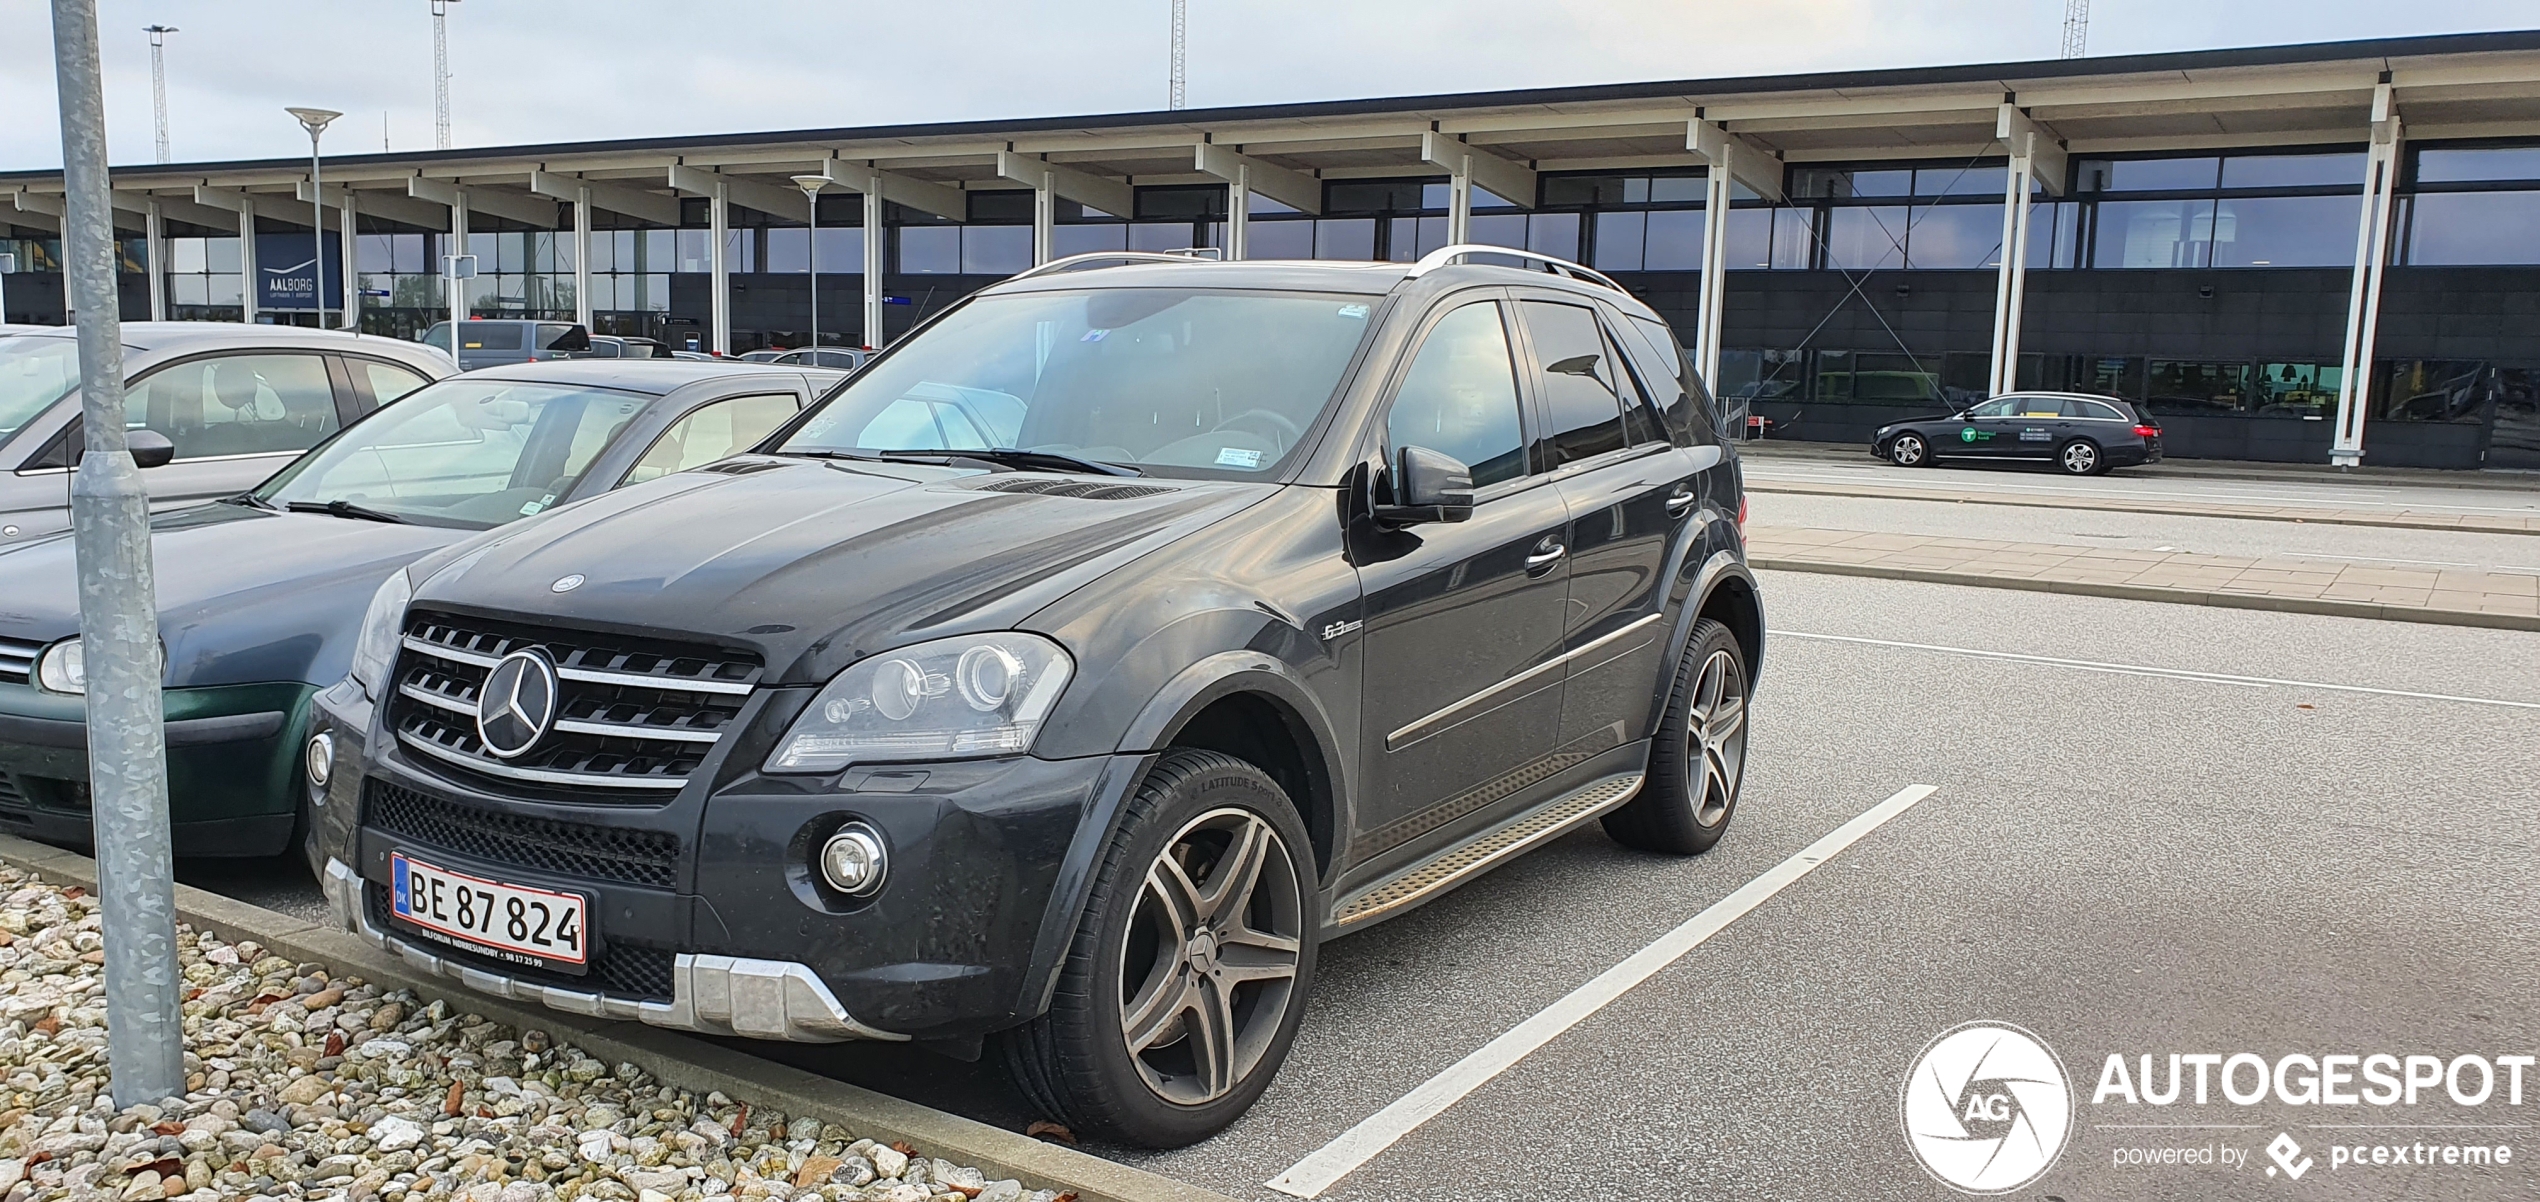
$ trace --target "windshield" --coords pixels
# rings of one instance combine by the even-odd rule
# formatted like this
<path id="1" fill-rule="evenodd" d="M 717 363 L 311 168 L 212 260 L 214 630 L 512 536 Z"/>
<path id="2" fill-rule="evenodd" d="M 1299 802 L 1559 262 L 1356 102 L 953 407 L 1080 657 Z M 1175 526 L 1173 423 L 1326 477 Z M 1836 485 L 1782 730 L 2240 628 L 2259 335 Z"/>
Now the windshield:
<path id="1" fill-rule="evenodd" d="M 979 297 L 848 381 L 781 449 L 794 452 L 1018 448 L 1123 464 L 1166 475 L 1257 477 L 1279 468 L 1329 401 L 1370 323 L 1376 296 L 1119 288 Z"/>
<path id="2" fill-rule="evenodd" d="M 433 384 L 406 396 L 295 462 L 255 492 L 267 504 L 347 502 L 421 524 L 488 529 L 551 506 L 568 494 L 597 455 L 652 399 L 643 395 L 579 386 L 460 379 Z"/>
<path id="3" fill-rule="evenodd" d="M 78 385 L 77 341 L 69 337 L 0 337 L 0 439 L 6 439 Z"/>

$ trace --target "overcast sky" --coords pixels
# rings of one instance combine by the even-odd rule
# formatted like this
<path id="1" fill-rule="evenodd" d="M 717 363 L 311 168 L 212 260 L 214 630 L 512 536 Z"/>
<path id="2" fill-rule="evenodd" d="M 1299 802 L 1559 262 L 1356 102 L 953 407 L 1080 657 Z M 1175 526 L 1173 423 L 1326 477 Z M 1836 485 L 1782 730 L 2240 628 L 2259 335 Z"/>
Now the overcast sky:
<path id="1" fill-rule="evenodd" d="M 798 0 L 703 3 L 660 0 L 465 0 L 452 5 L 450 48 L 457 146 L 1157 109 L 1166 101 L 1169 0 L 930 0 L 920 4 Z M 1189 0 L 1189 105 L 1197 107 L 1517 87 L 2048 58 L 2058 51 L 2063 0 Z M 347 112 L 326 141 L 329 152 L 380 151 L 407 150 L 433 145 L 429 0 L 99 0 L 113 161 L 145 164 L 153 156 L 147 23 L 177 25 L 166 51 L 173 148 L 179 162 L 302 154 L 306 139 L 281 106 L 313 105 Z M 2097 0 L 2088 45 L 2094 55 L 2507 29 L 2540 22 L 2534 0 Z M 47 0 L 0 0 L 0 170 L 59 165 Z"/>

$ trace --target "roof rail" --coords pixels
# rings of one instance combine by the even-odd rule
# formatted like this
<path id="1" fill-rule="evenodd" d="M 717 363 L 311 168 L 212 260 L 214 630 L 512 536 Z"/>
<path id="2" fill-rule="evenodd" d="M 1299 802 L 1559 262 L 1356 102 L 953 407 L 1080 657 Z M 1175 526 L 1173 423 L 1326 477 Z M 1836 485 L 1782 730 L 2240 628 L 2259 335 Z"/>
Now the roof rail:
<path id="1" fill-rule="evenodd" d="M 1030 268 L 1011 277 L 1016 280 L 1075 271 L 1093 267 L 1142 263 L 1187 263 L 1209 261 L 1190 251 L 1160 252 L 1136 251 L 1101 251 L 1059 258 Z"/>
<path id="2" fill-rule="evenodd" d="M 1533 251 L 1482 244 L 1457 244 L 1444 247 L 1422 256 L 1407 273 L 1407 278 L 1415 278 L 1435 269 L 1455 263 L 1473 255 L 1488 254 L 1505 256 L 1545 264 L 1551 272 L 1598 284 L 1618 292 L 1628 291 L 1607 275 L 1574 262 Z"/>

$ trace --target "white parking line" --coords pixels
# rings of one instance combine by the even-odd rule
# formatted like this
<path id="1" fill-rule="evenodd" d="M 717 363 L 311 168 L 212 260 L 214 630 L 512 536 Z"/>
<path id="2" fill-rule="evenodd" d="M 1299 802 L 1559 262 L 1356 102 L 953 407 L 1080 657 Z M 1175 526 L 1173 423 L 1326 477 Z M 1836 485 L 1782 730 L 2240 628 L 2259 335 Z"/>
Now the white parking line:
<path id="1" fill-rule="evenodd" d="M 2540 702 L 2398 690 L 2321 682 L 2212 673 L 2162 667 L 2081 660 L 1980 649 L 1774 629 L 1769 637 L 1837 642 L 2020 662 L 2100 672 L 2174 678 L 2201 682 L 2263 688 L 2280 686 L 2372 695 L 2524 709 L 2540 710 Z"/>
<path id="2" fill-rule="evenodd" d="M 1392 1103 L 1266 1183 L 1267 1188 L 1301 1198 L 1312 1198 L 1556 1037 L 1574 1027 L 1872 831 L 1936 792 L 1936 786 L 1916 784 L 1901 790 L 1820 839 Z"/>

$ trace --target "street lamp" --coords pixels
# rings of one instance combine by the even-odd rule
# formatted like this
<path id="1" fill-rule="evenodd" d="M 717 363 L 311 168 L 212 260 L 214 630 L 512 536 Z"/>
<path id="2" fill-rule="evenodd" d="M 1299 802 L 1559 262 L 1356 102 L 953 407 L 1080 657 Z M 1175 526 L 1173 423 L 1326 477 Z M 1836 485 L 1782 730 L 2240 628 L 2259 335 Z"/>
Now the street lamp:
<path id="1" fill-rule="evenodd" d="M 807 232 L 807 261 L 811 298 L 810 302 L 811 346 L 816 350 L 820 345 L 817 290 L 818 286 L 817 253 L 817 203 L 820 192 L 831 182 L 825 175 L 804 174 L 793 176 L 792 180 L 806 195 L 809 206 L 809 226 Z"/>
<path id="2" fill-rule="evenodd" d="M 291 106 L 284 110 L 296 118 L 310 134 L 312 150 L 313 255 L 312 267 L 314 279 L 313 296 L 318 328 L 325 328 L 325 283 L 323 275 L 323 262 L 325 201 L 322 188 L 319 147 L 320 137 L 329 123 L 341 116 L 340 112 L 315 108 Z M 248 287 L 256 287 L 256 282 L 250 281 Z"/>

